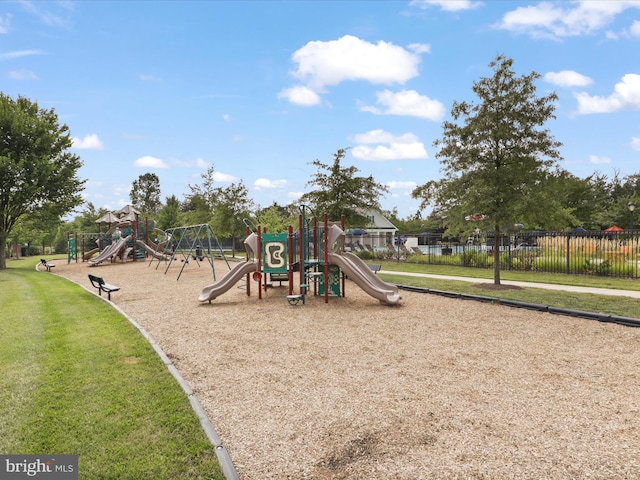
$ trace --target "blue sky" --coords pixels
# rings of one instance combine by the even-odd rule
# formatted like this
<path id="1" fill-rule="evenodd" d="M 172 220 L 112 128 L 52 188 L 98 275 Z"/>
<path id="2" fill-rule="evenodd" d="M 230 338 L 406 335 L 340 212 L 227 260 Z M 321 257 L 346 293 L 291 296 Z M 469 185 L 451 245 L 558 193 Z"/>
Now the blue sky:
<path id="1" fill-rule="evenodd" d="M 558 93 L 557 118 L 546 125 L 561 143 L 562 167 L 582 178 L 598 171 L 611 177 L 617 170 L 622 176 L 640 172 L 640 1 L 598 1 L 572 2 L 437 0 L 251 1 L 6 1 L 0 2 L 0 92 L 28 97 L 44 108 L 54 108 L 74 138 L 74 151 L 85 161 L 79 176 L 88 180 L 84 196 L 98 208 L 118 209 L 129 202 L 131 183 L 149 171 L 159 176 L 162 199 L 173 194 L 182 200 L 190 184 L 201 184 L 201 174 L 213 165 L 220 186 L 242 180 L 257 205 L 288 204 L 302 194 L 316 169 L 309 163 L 316 159 L 329 164 L 338 148 L 351 147 L 342 165 L 352 165 L 391 189 L 381 203 L 386 210 L 396 207 L 401 218 L 416 213 L 419 202 L 409 195 L 413 188 L 441 175 L 433 141 L 442 136 L 442 122 L 449 117 L 453 101 L 474 101 L 472 82 L 493 74 L 487 65 L 500 53 L 512 58 L 517 74 L 539 73 L 538 94 Z"/>

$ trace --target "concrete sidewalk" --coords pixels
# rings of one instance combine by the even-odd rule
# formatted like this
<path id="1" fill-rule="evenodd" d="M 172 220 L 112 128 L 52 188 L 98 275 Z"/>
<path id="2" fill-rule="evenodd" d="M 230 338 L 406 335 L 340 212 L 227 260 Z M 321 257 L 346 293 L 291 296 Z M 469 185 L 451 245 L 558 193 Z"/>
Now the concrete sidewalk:
<path id="1" fill-rule="evenodd" d="M 636 298 L 640 298 L 640 291 L 636 291 L 613 289 L 589 287 L 554 284 L 549 284 L 530 282 L 525 282 L 505 280 L 501 280 L 501 284 L 533 288 L 574 292 L 579 293 L 588 293 L 602 295 L 619 296 Z M 492 283 L 493 279 L 479 278 L 474 278 L 454 276 L 416 273 L 393 271 L 385 271 L 381 270 L 379 273 L 383 274 L 408 276 L 469 282 L 474 283 Z"/>

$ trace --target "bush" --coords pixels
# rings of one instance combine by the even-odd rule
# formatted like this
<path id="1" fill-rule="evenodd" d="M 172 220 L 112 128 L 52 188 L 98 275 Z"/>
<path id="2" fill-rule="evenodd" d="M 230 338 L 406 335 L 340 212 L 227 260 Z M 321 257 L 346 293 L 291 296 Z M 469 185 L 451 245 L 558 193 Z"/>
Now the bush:
<path id="1" fill-rule="evenodd" d="M 561 273 L 566 272 L 566 261 L 564 258 L 556 257 L 537 257 L 535 264 L 535 268 L 538 270 L 548 272 L 556 272 Z"/>
<path id="2" fill-rule="evenodd" d="M 462 254 L 461 261 L 463 266 L 474 267 L 487 267 L 490 265 L 489 260 L 489 255 L 485 252 L 480 252 L 476 250 L 467 250 Z"/>
<path id="3" fill-rule="evenodd" d="M 363 260 L 370 260 L 374 258 L 374 253 L 368 250 L 363 250 L 361 251 L 356 253 L 357 256 Z"/>

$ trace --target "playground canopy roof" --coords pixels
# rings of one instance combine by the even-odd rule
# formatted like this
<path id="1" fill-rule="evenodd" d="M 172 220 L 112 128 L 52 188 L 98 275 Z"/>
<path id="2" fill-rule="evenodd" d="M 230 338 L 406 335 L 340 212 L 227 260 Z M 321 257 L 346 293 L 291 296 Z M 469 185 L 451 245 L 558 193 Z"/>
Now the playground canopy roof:
<path id="1" fill-rule="evenodd" d="M 125 221 L 129 221 L 134 222 L 136 219 L 136 213 L 138 212 L 132 211 L 128 213 L 125 216 L 121 217 L 119 221 L 123 222 Z"/>
<path id="2" fill-rule="evenodd" d="M 109 224 L 118 222 L 120 220 L 117 216 L 110 212 L 109 212 L 96 220 L 96 223 L 100 224 L 107 223 Z"/>
<path id="3" fill-rule="evenodd" d="M 131 215 L 140 214 L 140 212 L 135 209 L 130 205 L 127 205 L 117 212 L 119 214 L 128 215 L 133 214 Z"/>

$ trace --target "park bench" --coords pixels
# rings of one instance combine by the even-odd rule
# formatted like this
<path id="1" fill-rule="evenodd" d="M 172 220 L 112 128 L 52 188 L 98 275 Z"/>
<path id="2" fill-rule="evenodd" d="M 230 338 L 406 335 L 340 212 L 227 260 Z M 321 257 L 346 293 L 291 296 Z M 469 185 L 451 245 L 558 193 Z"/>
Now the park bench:
<path id="1" fill-rule="evenodd" d="M 381 265 L 379 264 L 368 264 L 368 266 L 376 275 L 381 269 Z"/>
<path id="2" fill-rule="evenodd" d="M 95 275 L 89 274 L 88 276 L 93 287 L 97 288 L 100 296 L 102 292 L 107 293 L 109 302 L 110 300 L 110 293 L 120 290 L 120 287 L 119 287 L 106 283 L 103 278 Z"/>
<path id="3" fill-rule="evenodd" d="M 53 264 L 48 263 L 46 259 L 41 259 L 41 264 L 46 268 L 47 272 L 51 272 L 51 269 L 55 267 L 55 265 Z"/>

